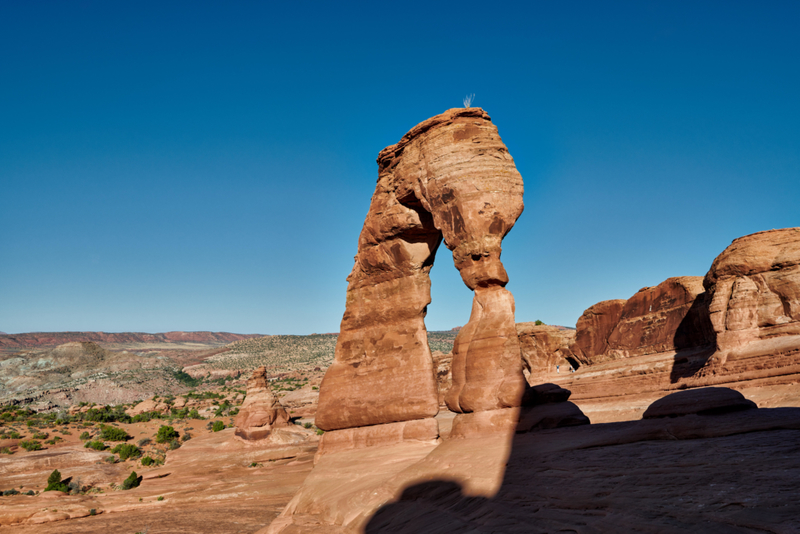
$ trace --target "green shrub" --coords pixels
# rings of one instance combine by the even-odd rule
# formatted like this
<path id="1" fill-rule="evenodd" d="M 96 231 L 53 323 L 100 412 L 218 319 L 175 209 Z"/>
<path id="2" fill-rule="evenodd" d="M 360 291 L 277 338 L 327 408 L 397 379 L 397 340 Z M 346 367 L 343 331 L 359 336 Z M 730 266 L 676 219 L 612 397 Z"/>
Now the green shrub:
<path id="1" fill-rule="evenodd" d="M 129 476 L 122 484 L 121 489 L 124 490 L 128 490 L 139 486 L 143 477 L 138 477 L 134 470 Z"/>
<path id="2" fill-rule="evenodd" d="M 16 495 L 20 493 L 15 489 L 12 488 L 11 490 L 7 490 L 2 492 L 2 495 L 5 496 Z"/>
<path id="3" fill-rule="evenodd" d="M 309 429 L 313 426 L 312 423 L 308 422 L 307 422 L 303 424 L 303 426 L 304 428 Z"/>
<path id="4" fill-rule="evenodd" d="M 138 446 L 141 447 L 145 446 L 149 444 L 150 444 L 152 440 L 149 438 L 144 438 L 140 440 L 139 439 Z"/>
<path id="5" fill-rule="evenodd" d="M 22 436 L 16 431 L 14 430 L 10 432 L 8 436 L 11 439 L 21 439 Z"/>
<path id="6" fill-rule="evenodd" d="M 536 320 L 535 323 L 535 325 L 542 325 L 546 324 L 544 322 L 540 320 Z"/>
<path id="7" fill-rule="evenodd" d="M 174 439 L 169 442 L 169 448 L 170 450 L 174 450 L 180 448 L 181 444 L 177 439 Z"/>
<path id="8" fill-rule="evenodd" d="M 83 441 L 90 440 L 91 438 L 90 434 L 86 431 L 84 431 L 84 432 L 80 434 L 79 439 Z"/>
<path id="9" fill-rule="evenodd" d="M 32 451 L 41 450 L 42 446 L 40 442 L 35 440 L 23 440 L 18 444 L 23 448 L 28 451 Z"/>
<path id="10" fill-rule="evenodd" d="M 41 440 L 45 440 L 49 438 L 49 434 L 45 432 L 34 432 L 32 436 L 33 439 Z"/>
<path id="11" fill-rule="evenodd" d="M 196 419 L 202 419 L 197 409 L 193 409 L 189 411 L 188 416 L 189 418 Z"/>
<path id="12" fill-rule="evenodd" d="M 163 496 L 159 496 L 157 499 L 157 501 L 163 501 L 164 499 L 164 497 Z"/>
<path id="13" fill-rule="evenodd" d="M 9 454 L 9 455 L 13 454 L 9 447 L 2 447 L 4 448 L 0 449 L 0 454 Z"/>
<path id="14" fill-rule="evenodd" d="M 134 445 L 130 444 L 117 444 L 111 451 L 111 452 L 119 455 L 120 460 L 124 461 L 130 458 L 136 458 L 140 457 L 142 453 L 140 449 Z"/>
<path id="15" fill-rule="evenodd" d="M 157 443 L 165 443 L 170 441 L 179 437 L 179 433 L 171 426 L 166 425 L 162 425 L 159 429 L 157 433 L 156 438 Z"/>
<path id="16" fill-rule="evenodd" d="M 90 448 L 97 451 L 102 451 L 108 448 L 102 441 L 98 441 L 96 440 L 94 441 L 89 441 L 85 443 L 84 447 L 86 448 Z"/>
<path id="17" fill-rule="evenodd" d="M 325 433 L 324 432 L 322 429 L 317 429 L 316 432 L 317 435 L 321 435 Z"/>
<path id="18" fill-rule="evenodd" d="M 99 439 L 105 441 L 126 441 L 131 438 L 124 429 L 113 427 L 114 426 L 101 425 L 100 430 Z"/>
<path id="19" fill-rule="evenodd" d="M 149 456 L 144 456 L 141 460 L 141 464 L 144 466 L 149 466 L 155 463 L 155 460 Z"/>
<path id="20" fill-rule="evenodd" d="M 55 491 L 68 492 L 69 488 L 67 483 L 62 481 L 60 472 L 56 468 L 49 476 L 47 480 L 47 485 L 44 491 Z"/>
<path id="21" fill-rule="evenodd" d="M 222 430 L 225 428 L 225 424 L 221 421 L 215 421 L 212 426 L 212 430 L 213 432 L 217 432 Z"/>

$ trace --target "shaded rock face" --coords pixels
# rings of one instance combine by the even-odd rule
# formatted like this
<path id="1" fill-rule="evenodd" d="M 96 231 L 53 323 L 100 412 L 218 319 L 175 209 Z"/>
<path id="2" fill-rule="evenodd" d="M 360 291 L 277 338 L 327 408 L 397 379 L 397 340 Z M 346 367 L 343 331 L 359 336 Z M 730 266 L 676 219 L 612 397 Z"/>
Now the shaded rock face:
<path id="1" fill-rule="evenodd" d="M 709 387 L 676 392 L 653 402 L 643 414 L 643 419 L 666 417 L 675 417 L 693 414 L 704 415 L 715 415 L 737 411 L 758 408 L 755 403 L 747 399 L 739 392 L 729 388 Z"/>
<path id="2" fill-rule="evenodd" d="M 452 385 L 452 352 L 445 354 L 440 351 L 433 351 L 432 355 L 434 370 L 436 377 L 438 389 L 439 406 L 445 406 L 445 398 L 447 393 Z"/>
<path id="3" fill-rule="evenodd" d="M 708 315 L 707 299 L 701 277 L 675 277 L 668 279 L 656 286 L 643 288 L 628 300 L 614 300 L 601 302 L 587 309 L 578 321 L 576 339 L 576 357 L 584 363 L 591 364 L 609 360 L 702 346 L 714 344 L 714 333 Z"/>
<path id="4" fill-rule="evenodd" d="M 716 336 L 717 350 L 727 352 L 756 340 L 788 335 L 800 335 L 800 228 L 788 228 L 757 233 L 737 239 L 715 259 L 703 282 L 710 296 L 710 317 Z"/>
<path id="5" fill-rule="evenodd" d="M 234 421 L 236 427 L 235 436 L 246 441 L 263 439 L 269 436 L 273 428 L 288 425 L 289 417 L 279 400 L 271 391 L 267 378 L 265 366 L 254 370 L 252 377 L 248 380 L 246 397 Z"/>
<path id="6" fill-rule="evenodd" d="M 430 268 L 443 238 L 466 285 L 475 292 L 471 320 L 459 333 L 454 345 L 452 383 L 445 400 L 452 410 L 460 412 L 517 406 L 525 387 L 514 323 L 514 298 L 503 288 L 509 279 L 500 260 L 501 242 L 522 212 L 523 181 L 488 115 L 480 108 L 453 109 L 417 125 L 396 144 L 381 151 L 378 158 L 379 178 L 359 240 L 355 264 L 348 280 L 347 299 L 334 359 L 321 385 L 316 425 L 324 431 L 431 418 L 438 412 L 438 390 L 423 318 L 430 300 Z"/>
<path id="7" fill-rule="evenodd" d="M 576 326 L 575 355 L 582 364 L 590 364 L 597 356 L 605 354 L 608 348 L 608 338 L 618 323 L 624 306 L 626 302 L 624 299 L 617 299 L 600 302 L 588 308 L 578 320 Z"/>
<path id="8" fill-rule="evenodd" d="M 515 324 L 521 348 L 521 353 L 524 366 L 530 374 L 530 380 L 533 384 L 538 377 L 555 368 L 556 365 L 563 365 L 566 372 L 567 365 L 573 365 L 577 367 L 578 361 L 572 349 L 575 343 L 576 331 L 548 325 L 537 325 L 531 322 Z"/>

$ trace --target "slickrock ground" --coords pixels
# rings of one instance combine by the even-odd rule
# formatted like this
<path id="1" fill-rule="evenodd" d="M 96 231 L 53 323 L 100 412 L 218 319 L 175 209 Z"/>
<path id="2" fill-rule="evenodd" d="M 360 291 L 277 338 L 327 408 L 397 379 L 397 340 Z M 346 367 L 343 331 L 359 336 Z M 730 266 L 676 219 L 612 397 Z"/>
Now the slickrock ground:
<path id="1" fill-rule="evenodd" d="M 95 533 L 147 531 L 151 534 L 162 532 L 214 532 L 225 533 L 252 532 L 270 523 L 296 491 L 311 468 L 316 445 L 316 435 L 309 430 L 307 442 L 301 445 L 245 444 L 233 439 L 233 428 L 217 432 L 200 432 L 178 449 L 169 452 L 164 467 L 146 468 L 131 462 L 108 464 L 100 460 L 109 453 L 89 452 L 79 446 L 64 446 L 54 451 L 20 452 L 0 464 L 0 487 L 12 486 L 42 490 L 49 473 L 57 466 L 63 477 L 80 477 L 83 483 L 103 483 L 104 493 L 84 495 L 65 495 L 58 492 L 0 497 L 0 530 L 14 533 L 69 532 Z M 112 490 L 104 486 L 109 482 L 120 484 L 133 468 L 143 479 L 140 487 L 126 491 Z M 98 515 L 89 516 L 89 509 L 95 509 Z"/>
<path id="2" fill-rule="evenodd" d="M 719 415 L 693 415 L 535 431 L 527 433 L 502 432 L 465 439 L 447 439 L 439 445 L 408 442 L 323 456 L 288 507 L 264 533 L 333 532 L 391 532 L 414 533 L 487 532 L 797 532 L 800 527 L 800 446 L 800 408 L 750 410 Z"/>

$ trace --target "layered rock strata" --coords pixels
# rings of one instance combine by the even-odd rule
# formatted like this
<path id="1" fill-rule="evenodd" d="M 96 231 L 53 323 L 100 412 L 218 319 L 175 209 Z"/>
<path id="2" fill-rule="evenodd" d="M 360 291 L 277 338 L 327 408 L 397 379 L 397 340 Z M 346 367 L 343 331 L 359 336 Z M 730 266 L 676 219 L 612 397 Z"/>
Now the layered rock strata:
<path id="1" fill-rule="evenodd" d="M 705 291 L 702 277 L 672 277 L 653 287 L 647 287 L 640 290 L 628 300 L 615 300 L 601 302 L 587 309 L 578 321 L 575 352 L 578 359 L 587 365 L 617 359 L 714 344 L 714 334 L 708 315 Z"/>
<path id="2" fill-rule="evenodd" d="M 270 388 L 266 372 L 266 367 L 262 366 L 255 370 L 252 376 L 247 382 L 247 390 L 245 399 L 234 421 L 236 428 L 234 435 L 241 440 L 248 441 L 262 440 L 270 436 L 274 428 L 289 426 L 289 417 L 279 400 L 273 393 Z"/>
<path id="3" fill-rule="evenodd" d="M 528 379 L 531 384 L 537 384 L 542 377 L 557 367 L 562 365 L 565 373 L 571 364 L 576 369 L 580 364 L 573 351 L 577 331 L 561 327 L 546 325 L 537 325 L 531 322 L 516 323 L 516 328 L 521 348 L 521 354 L 524 366 L 529 375 Z"/>
<path id="4" fill-rule="evenodd" d="M 703 282 L 709 296 L 710 319 L 716 338 L 717 351 L 703 371 L 707 375 L 748 367 L 746 360 L 761 356 L 771 356 L 785 361 L 792 353 L 797 364 L 800 345 L 800 261 L 800 228 L 787 228 L 748 235 L 737 239 L 715 259 Z"/>
<path id="5" fill-rule="evenodd" d="M 346 305 L 333 362 L 321 384 L 316 423 L 319 428 L 331 431 L 433 418 L 439 410 L 438 389 L 424 323 L 430 292 L 429 272 L 442 239 L 451 251 L 464 283 L 475 292 L 471 320 L 458 334 L 453 349 L 452 384 L 444 400 L 453 412 L 468 412 L 518 406 L 525 388 L 514 321 L 514 299 L 504 287 L 509 280 L 500 260 L 501 242 L 522 212 L 523 181 L 488 115 L 479 108 L 452 109 L 415 126 L 398 143 L 383 150 L 378 156 L 379 174 L 378 181 L 359 240 L 355 264 L 348 278 Z M 336 441 L 334 434 L 325 434 L 323 445 Z"/>

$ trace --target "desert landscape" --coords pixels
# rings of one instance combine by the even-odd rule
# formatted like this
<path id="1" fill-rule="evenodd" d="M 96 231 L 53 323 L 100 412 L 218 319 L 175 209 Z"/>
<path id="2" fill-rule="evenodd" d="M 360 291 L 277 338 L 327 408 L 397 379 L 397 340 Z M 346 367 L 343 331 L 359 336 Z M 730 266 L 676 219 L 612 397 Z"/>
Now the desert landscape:
<path id="1" fill-rule="evenodd" d="M 799 532 L 800 520 L 800 228 L 771 230 L 740 237 L 717 256 L 704 277 L 675 277 L 623 299 L 599 302 L 585 310 L 574 328 L 534 322 L 515 323 L 514 302 L 500 257 L 501 242 L 522 212 L 522 181 L 489 116 L 481 108 L 455 108 L 421 123 L 379 155 L 379 182 L 360 237 L 340 333 L 303 336 L 264 336 L 206 332 L 152 334 L 79 332 L 2 335 L 0 443 L 0 529 L 10 532 L 466 532 Z M 469 323 L 449 331 L 428 332 L 423 321 L 431 299 L 429 272 L 441 242 L 453 251 L 453 261 L 475 296 Z"/>
<path id="2" fill-rule="evenodd" d="M 800 534 L 800 4 L 796 2 L 649 1 L 324 3 L 258 2 L 59 2 L 0 2 L 0 373 L 0 534 Z"/>

